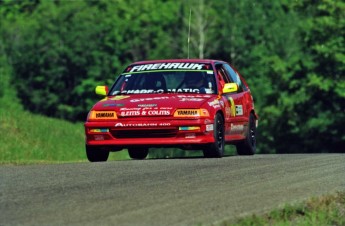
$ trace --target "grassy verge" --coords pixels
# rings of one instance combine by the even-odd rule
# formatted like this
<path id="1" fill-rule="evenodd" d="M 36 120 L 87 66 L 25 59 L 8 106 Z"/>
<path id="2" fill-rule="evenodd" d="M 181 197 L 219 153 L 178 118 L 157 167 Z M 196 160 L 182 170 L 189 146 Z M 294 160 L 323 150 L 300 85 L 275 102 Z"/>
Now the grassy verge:
<path id="1" fill-rule="evenodd" d="M 242 218 L 231 222 L 223 222 L 218 226 L 253 226 L 251 225 L 260 226 L 272 225 L 285 226 L 309 226 L 320 225 L 324 226 L 328 225 L 337 226 L 345 225 L 345 192 L 339 192 L 333 195 L 328 195 L 316 198 L 312 198 L 299 205 L 288 205 L 281 209 L 274 210 L 267 214 L 261 216 L 253 215 L 249 217 Z"/>
<path id="2" fill-rule="evenodd" d="M 13 163 L 22 164 L 39 163 L 79 161 L 87 161 L 85 154 L 84 135 L 83 123 L 72 123 L 57 119 L 49 118 L 44 116 L 36 115 L 20 110 L 13 109 L 9 110 L 1 109 L 0 112 L 0 163 Z M 124 159 L 128 158 L 127 152 L 121 151 L 123 152 L 111 153 L 110 160 L 117 159 Z"/>

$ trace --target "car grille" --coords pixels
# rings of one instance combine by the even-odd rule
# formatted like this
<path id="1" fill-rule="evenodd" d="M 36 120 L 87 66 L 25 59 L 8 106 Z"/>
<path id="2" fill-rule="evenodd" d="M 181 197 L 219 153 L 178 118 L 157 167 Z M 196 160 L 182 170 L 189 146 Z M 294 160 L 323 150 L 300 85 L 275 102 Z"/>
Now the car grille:
<path id="1" fill-rule="evenodd" d="M 146 130 L 148 129 L 144 129 L 142 130 L 112 130 L 111 132 L 112 136 L 119 139 L 124 138 L 164 138 L 175 137 L 177 133 L 177 129 L 154 129 Z"/>

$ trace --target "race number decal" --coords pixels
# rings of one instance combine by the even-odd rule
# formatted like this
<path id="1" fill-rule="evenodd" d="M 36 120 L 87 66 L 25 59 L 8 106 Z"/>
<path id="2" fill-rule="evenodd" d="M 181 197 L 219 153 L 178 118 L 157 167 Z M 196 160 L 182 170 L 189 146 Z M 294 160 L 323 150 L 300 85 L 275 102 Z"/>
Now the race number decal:
<path id="1" fill-rule="evenodd" d="M 236 105 L 236 115 L 243 115 L 243 106 L 241 105 Z"/>

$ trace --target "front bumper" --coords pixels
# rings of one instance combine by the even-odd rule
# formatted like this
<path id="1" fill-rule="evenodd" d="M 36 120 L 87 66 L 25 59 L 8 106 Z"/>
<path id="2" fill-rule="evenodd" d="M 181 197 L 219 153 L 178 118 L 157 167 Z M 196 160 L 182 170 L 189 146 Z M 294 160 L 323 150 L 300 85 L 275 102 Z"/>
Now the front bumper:
<path id="1" fill-rule="evenodd" d="M 102 121 L 87 122 L 84 124 L 85 128 L 86 140 L 86 145 L 115 146 L 123 148 L 134 146 L 170 146 L 193 145 L 200 145 L 214 142 L 213 129 L 213 120 L 205 119 L 159 120 L 155 119 L 135 120 L 130 120 Z"/>

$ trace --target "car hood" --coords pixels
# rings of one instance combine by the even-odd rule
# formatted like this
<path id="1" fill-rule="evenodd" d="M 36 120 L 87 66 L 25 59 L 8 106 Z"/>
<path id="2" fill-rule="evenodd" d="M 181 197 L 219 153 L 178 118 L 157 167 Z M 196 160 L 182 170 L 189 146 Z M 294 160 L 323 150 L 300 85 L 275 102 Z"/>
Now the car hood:
<path id="1" fill-rule="evenodd" d="M 154 116 L 173 115 L 176 109 L 195 109 L 202 108 L 205 103 L 211 101 L 217 97 L 215 95 L 195 94 L 161 94 L 157 95 L 153 94 L 143 94 L 141 95 L 125 95 L 111 96 L 104 99 L 95 104 L 92 110 L 101 111 L 116 111 L 119 117 L 148 116 Z"/>

